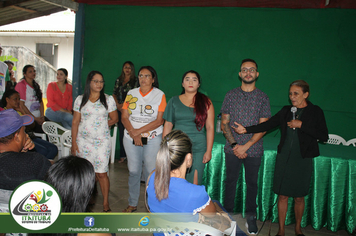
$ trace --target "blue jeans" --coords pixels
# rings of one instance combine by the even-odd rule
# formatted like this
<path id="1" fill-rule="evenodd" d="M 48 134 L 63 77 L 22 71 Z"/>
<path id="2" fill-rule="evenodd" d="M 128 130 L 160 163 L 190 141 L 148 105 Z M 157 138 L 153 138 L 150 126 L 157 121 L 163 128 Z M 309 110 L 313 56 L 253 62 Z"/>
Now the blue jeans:
<path id="1" fill-rule="evenodd" d="M 53 160 L 56 156 L 58 154 L 58 150 L 57 146 L 51 143 L 40 138 L 36 138 L 32 140 L 34 142 L 35 146 L 35 147 L 33 150 L 41 154 L 47 158 L 48 159 Z"/>
<path id="2" fill-rule="evenodd" d="M 144 168 L 143 172 L 145 181 L 148 176 L 153 169 L 155 169 L 156 156 L 160 147 L 160 143 L 162 139 L 162 135 L 159 135 L 147 142 L 147 145 L 139 146 L 135 146 L 131 140 L 125 137 L 123 138 L 123 142 L 127 157 L 127 161 L 129 173 L 129 178 L 128 182 L 129 188 L 129 206 L 137 206 L 139 198 L 140 192 L 140 183 L 143 163 L 144 164 Z"/>
<path id="3" fill-rule="evenodd" d="M 45 112 L 46 117 L 48 118 L 52 121 L 56 122 L 60 122 L 63 126 L 63 127 L 67 129 L 71 129 L 72 123 L 73 115 L 66 112 L 59 111 L 53 111 L 51 108 L 47 108 Z"/>

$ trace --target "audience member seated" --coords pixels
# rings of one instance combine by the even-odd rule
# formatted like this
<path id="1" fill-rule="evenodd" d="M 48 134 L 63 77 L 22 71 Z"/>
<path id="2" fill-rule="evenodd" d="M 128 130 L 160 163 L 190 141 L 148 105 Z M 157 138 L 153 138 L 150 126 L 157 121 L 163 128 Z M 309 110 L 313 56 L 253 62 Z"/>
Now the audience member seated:
<path id="1" fill-rule="evenodd" d="M 35 67 L 31 65 L 26 65 L 23 69 L 23 75 L 24 77 L 19 81 L 15 87 L 15 90 L 19 92 L 20 96 L 20 104 L 21 108 L 24 112 L 24 114 L 32 115 L 35 119 L 35 126 L 34 130 L 38 133 L 44 133 L 42 129 L 42 124 L 45 120 L 44 113 L 44 105 L 42 99 L 42 92 L 39 84 L 35 81 L 36 73 Z"/>
<path id="2" fill-rule="evenodd" d="M 62 158 L 52 165 L 48 172 L 48 175 L 45 181 L 50 184 L 56 189 L 62 200 L 62 212 L 85 212 L 95 185 L 95 173 L 93 165 L 86 159 L 71 155 L 67 157 Z M 90 233 L 86 234 L 82 233 L 76 234 L 29 234 L 35 236 L 45 235 L 48 236 L 52 235 L 81 236 L 113 236 L 109 233 Z"/>
<path id="3" fill-rule="evenodd" d="M 26 181 L 33 180 L 43 180 L 51 164 L 45 157 L 38 153 L 34 152 L 26 152 L 30 149 L 34 147 L 33 143 L 25 132 L 25 126 L 32 124 L 34 122 L 34 118 L 28 115 L 20 116 L 14 109 L 9 109 L 0 112 L 0 189 L 13 190 L 19 185 Z"/>
<path id="4" fill-rule="evenodd" d="M 57 156 L 58 150 L 57 146 L 40 138 L 35 136 L 32 132 L 35 125 L 34 124 L 34 123 L 26 127 L 26 132 L 28 133 L 35 144 L 35 148 L 33 150 L 45 156 L 47 159 L 52 160 Z M 16 110 L 19 114 L 19 115 L 23 115 L 24 111 L 21 109 L 20 104 L 20 97 L 19 93 L 15 90 L 11 89 L 5 91 L 1 100 L 1 105 L 5 110 L 8 109 L 12 109 Z"/>
<path id="5" fill-rule="evenodd" d="M 61 197 L 62 203 L 62 212 L 85 212 L 94 188 L 95 182 L 95 173 L 93 165 L 86 159 L 75 156 L 70 155 L 70 156 L 62 158 L 52 165 L 48 172 L 48 176 L 47 176 L 45 181 L 52 185 L 57 191 Z"/>
<path id="6" fill-rule="evenodd" d="M 72 92 L 72 86 L 67 82 L 68 72 L 65 68 L 61 68 L 57 70 L 57 82 L 52 82 L 48 84 L 47 91 L 47 98 L 48 102 L 47 104 L 47 108 L 45 112 L 46 117 L 52 121 L 61 123 L 63 127 L 67 129 L 71 129 L 73 116 L 72 113 L 72 105 L 73 101 Z"/>
<path id="7" fill-rule="evenodd" d="M 162 213 L 188 213 L 193 216 L 188 221 L 198 222 L 199 216 L 198 212 L 206 216 L 214 216 L 217 210 L 213 202 L 207 193 L 204 186 L 196 185 L 188 182 L 185 178 L 187 169 L 191 167 L 193 162 L 192 153 L 192 143 L 188 136 L 180 130 L 174 130 L 165 136 L 161 142 L 156 161 L 156 168 L 148 180 L 147 194 L 148 194 L 147 202 L 151 212 Z M 158 236 L 162 234 L 154 234 Z"/>

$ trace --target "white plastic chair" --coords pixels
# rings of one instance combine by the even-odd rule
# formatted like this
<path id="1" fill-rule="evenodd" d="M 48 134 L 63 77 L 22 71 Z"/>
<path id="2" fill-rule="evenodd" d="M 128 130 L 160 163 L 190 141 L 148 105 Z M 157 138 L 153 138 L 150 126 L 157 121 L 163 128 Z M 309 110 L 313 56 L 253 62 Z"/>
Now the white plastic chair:
<path id="1" fill-rule="evenodd" d="M 329 134 L 329 138 L 327 142 L 326 143 L 328 144 L 339 145 L 340 143 L 344 145 L 346 145 L 346 140 L 340 136 L 338 135 L 333 134 Z"/>
<path id="2" fill-rule="evenodd" d="M 43 130 L 47 135 L 49 139 L 48 141 L 56 145 L 58 149 L 58 159 L 62 157 L 62 153 L 63 147 L 60 137 L 61 139 L 61 134 L 59 134 L 59 130 L 63 132 L 63 133 L 68 130 L 55 122 L 47 121 L 42 124 L 42 128 Z"/>
<path id="3" fill-rule="evenodd" d="M 118 127 L 117 124 L 115 124 L 113 130 L 113 135 L 111 137 L 112 144 L 111 153 L 111 163 L 114 163 L 115 159 L 116 143 L 117 135 L 117 131 Z"/>
<path id="4" fill-rule="evenodd" d="M 13 191 L 12 190 L 8 190 L 0 189 L 0 213 L 9 213 L 9 204 L 10 198 L 12 194 Z M 6 233 L 6 236 L 27 236 L 27 233 Z"/>
<path id="5" fill-rule="evenodd" d="M 71 130 L 68 130 L 64 132 L 61 137 L 61 140 L 63 148 L 63 156 L 67 156 L 70 155 L 71 145 L 72 147 L 72 141 Z"/>
<path id="6" fill-rule="evenodd" d="M 232 221 L 231 223 L 231 227 L 223 232 L 210 226 L 196 222 L 172 222 L 161 220 L 160 221 L 160 226 L 164 226 L 165 225 L 167 227 L 162 227 L 160 228 L 170 229 L 172 229 L 167 232 L 163 232 L 165 236 L 180 235 L 184 235 L 188 236 L 195 235 L 203 235 L 201 236 L 207 235 L 216 236 L 231 235 L 235 236 L 236 234 L 236 221 Z"/>
<path id="7" fill-rule="evenodd" d="M 39 137 L 43 140 L 47 141 L 46 134 L 44 133 L 32 133 L 36 136 Z"/>
<path id="8" fill-rule="evenodd" d="M 356 147 L 356 138 L 352 139 L 349 139 L 351 140 L 347 141 L 345 145 L 347 146 L 354 145 L 352 146 Z"/>
<path id="9" fill-rule="evenodd" d="M 8 213 L 9 211 L 8 207 L 10 198 L 13 191 L 11 190 L 0 189 L 0 213 Z"/>

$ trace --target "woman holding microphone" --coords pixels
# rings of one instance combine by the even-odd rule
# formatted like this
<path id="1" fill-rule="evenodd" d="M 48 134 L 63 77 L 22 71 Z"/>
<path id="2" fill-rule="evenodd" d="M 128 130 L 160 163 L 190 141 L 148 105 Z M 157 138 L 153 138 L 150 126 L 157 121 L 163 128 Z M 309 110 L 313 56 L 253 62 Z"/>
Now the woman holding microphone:
<path id="1" fill-rule="evenodd" d="M 233 127 L 238 134 L 264 132 L 279 126 L 281 130 L 281 137 L 277 153 L 274 176 L 273 190 L 278 196 L 279 231 L 277 236 L 285 236 L 285 222 L 288 205 L 288 198 L 293 196 L 295 204 L 294 208 L 295 214 L 295 232 L 297 236 L 303 236 L 301 228 L 301 222 L 305 206 L 304 197 L 309 193 L 309 189 L 313 167 L 313 162 L 312 158 L 319 156 L 319 152 L 318 141 L 326 142 L 328 138 L 328 131 L 323 111 L 320 107 L 313 104 L 307 100 L 310 92 L 308 83 L 303 80 L 298 80 L 291 83 L 289 89 L 289 97 L 292 105 L 284 106 L 280 111 L 267 121 L 257 125 L 244 128 L 244 127 L 235 122 L 236 127 Z"/>

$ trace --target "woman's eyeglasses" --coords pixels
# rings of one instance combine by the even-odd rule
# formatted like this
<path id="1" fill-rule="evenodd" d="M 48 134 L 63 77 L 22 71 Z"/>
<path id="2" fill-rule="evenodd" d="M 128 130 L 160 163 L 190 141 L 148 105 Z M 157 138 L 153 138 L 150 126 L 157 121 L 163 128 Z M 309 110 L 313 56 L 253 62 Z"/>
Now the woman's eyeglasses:
<path id="1" fill-rule="evenodd" d="M 142 75 L 144 74 L 139 74 L 138 76 L 140 79 L 145 78 L 146 79 L 148 79 L 152 76 L 150 74 Z"/>
<path id="2" fill-rule="evenodd" d="M 101 83 L 102 84 L 106 83 L 104 81 L 94 80 L 91 81 L 94 82 L 96 84 Z"/>

